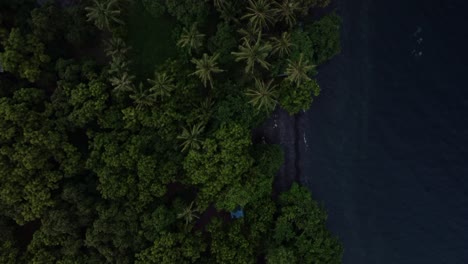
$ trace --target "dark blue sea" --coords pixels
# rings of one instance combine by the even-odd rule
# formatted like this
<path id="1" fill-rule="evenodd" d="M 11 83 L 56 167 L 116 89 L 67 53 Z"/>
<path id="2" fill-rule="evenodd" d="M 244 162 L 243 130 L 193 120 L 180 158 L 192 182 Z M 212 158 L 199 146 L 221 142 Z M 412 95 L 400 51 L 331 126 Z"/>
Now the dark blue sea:
<path id="1" fill-rule="evenodd" d="M 444 264 L 468 264 L 468 0 L 335 0 L 338 13 L 343 17 L 342 38 L 342 53 L 320 68 L 318 78 L 323 92 L 308 111 L 300 117 L 305 138 L 300 157 L 300 180 L 307 185 L 329 214 L 328 225 L 344 244 L 344 264 Z"/>

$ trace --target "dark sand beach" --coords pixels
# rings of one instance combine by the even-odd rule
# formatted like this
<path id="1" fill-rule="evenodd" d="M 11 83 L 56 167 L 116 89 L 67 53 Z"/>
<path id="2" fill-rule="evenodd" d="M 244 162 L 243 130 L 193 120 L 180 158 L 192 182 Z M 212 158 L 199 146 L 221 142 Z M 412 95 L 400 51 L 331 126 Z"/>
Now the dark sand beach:
<path id="1" fill-rule="evenodd" d="M 276 188 L 284 189 L 295 179 L 309 187 L 315 198 L 322 202 L 329 215 L 328 224 L 334 234 L 338 235 L 344 244 L 344 264 L 367 263 L 409 263 L 459 264 L 468 263 L 468 162 L 468 91 L 465 79 L 468 68 L 466 49 L 468 42 L 466 9 L 468 2 L 458 0 L 424 0 L 404 1 L 336 0 L 337 11 L 343 19 L 342 38 L 342 53 L 320 68 L 318 78 L 323 92 L 308 111 L 292 118 L 280 110 L 261 128 L 269 143 L 280 143 L 285 151 L 286 161 L 276 180 Z"/>

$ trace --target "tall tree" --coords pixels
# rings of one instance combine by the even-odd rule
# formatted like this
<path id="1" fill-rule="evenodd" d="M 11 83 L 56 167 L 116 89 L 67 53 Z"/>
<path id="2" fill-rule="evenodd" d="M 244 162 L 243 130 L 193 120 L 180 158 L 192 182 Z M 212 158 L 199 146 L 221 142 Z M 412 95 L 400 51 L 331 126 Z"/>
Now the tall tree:
<path id="1" fill-rule="evenodd" d="M 185 151 L 189 149 L 199 149 L 202 141 L 201 140 L 201 133 L 203 132 L 204 128 L 203 123 L 199 123 L 195 125 L 190 129 L 188 129 L 184 127 L 183 130 L 182 134 L 177 137 L 178 139 L 183 140 L 182 144 L 180 145 L 184 148 L 182 148 L 182 151 Z"/>
<path id="2" fill-rule="evenodd" d="M 266 60 L 267 57 L 272 48 L 272 47 L 269 43 L 263 44 L 261 42 L 261 36 L 259 32 L 256 43 L 251 46 L 250 42 L 244 40 L 243 45 L 239 46 L 239 52 L 230 52 L 236 57 L 235 60 L 238 61 L 245 60 L 247 65 L 246 64 L 245 71 L 247 73 L 253 73 L 254 68 L 255 64 L 258 64 L 264 68 L 269 69 L 270 64 Z"/>
<path id="3" fill-rule="evenodd" d="M 291 28 L 295 25 L 296 25 L 296 17 L 295 13 L 301 10 L 298 0 L 282 0 L 282 2 L 278 3 L 276 3 L 275 8 L 275 12 L 279 19 L 280 20 L 285 22 L 287 26 Z"/>
<path id="4" fill-rule="evenodd" d="M 92 21 L 101 31 L 105 29 L 110 30 L 112 23 L 123 24 L 123 21 L 118 18 L 121 12 L 118 5 L 118 0 L 106 0 L 104 1 L 94 0 L 93 5 L 85 8 L 87 12 L 88 21 Z"/>
<path id="5" fill-rule="evenodd" d="M 250 26 L 246 26 L 248 27 L 244 27 L 236 31 L 242 36 L 241 39 L 242 41 L 246 41 L 252 43 L 254 43 L 258 38 L 258 34 L 261 33 L 261 32 Z"/>
<path id="6" fill-rule="evenodd" d="M 291 49 L 293 45 L 289 32 L 283 32 L 280 37 L 274 37 L 270 38 L 270 39 L 272 43 L 272 54 L 278 54 L 278 56 L 282 58 L 283 57 L 290 54 L 291 53 Z"/>
<path id="7" fill-rule="evenodd" d="M 274 15 L 274 11 L 271 5 L 273 1 L 269 0 L 249 0 L 249 5 L 247 8 L 247 13 L 241 18 L 248 20 L 248 23 L 254 28 L 260 30 L 269 26 L 267 25 L 273 25 L 275 17 Z"/>
<path id="8" fill-rule="evenodd" d="M 296 84 L 296 85 L 300 85 L 302 83 L 311 79 L 308 75 L 311 70 L 314 69 L 315 65 L 311 65 L 308 60 L 304 60 L 304 55 L 301 53 L 298 59 L 293 61 L 289 60 L 288 61 L 288 66 L 286 70 L 286 74 L 288 75 L 286 79 Z"/>
<path id="9" fill-rule="evenodd" d="M 133 99 L 137 110 L 141 110 L 147 107 L 149 107 L 153 105 L 155 101 L 154 98 L 149 92 L 143 85 L 140 81 L 138 88 L 134 86 L 131 93 L 130 98 Z"/>
<path id="10" fill-rule="evenodd" d="M 325 223 L 327 217 L 325 212 L 319 206 L 316 201 L 312 200 L 310 193 L 307 189 L 294 183 L 289 191 L 285 192 L 280 195 L 278 203 L 279 207 L 279 212 L 276 220 L 271 247 L 268 251 L 266 258 L 267 263 L 278 264 L 287 259 L 289 262 L 293 256 L 302 263 L 309 263 L 313 264 L 324 263 L 337 264 L 341 263 L 342 252 L 342 248 L 336 238 L 332 236 L 326 228 Z"/>
<path id="11" fill-rule="evenodd" d="M 185 207 L 179 214 L 178 212 L 177 218 L 182 219 L 184 219 L 185 223 L 185 228 L 196 219 L 198 219 L 199 218 L 198 213 L 199 212 L 198 208 L 193 208 L 194 202 L 191 202 L 189 206 Z"/>
<path id="12" fill-rule="evenodd" d="M 21 78 L 25 78 L 31 82 L 35 82 L 39 78 L 43 68 L 50 61 L 50 57 L 45 52 L 45 46 L 34 34 L 29 34 L 23 35 L 19 28 L 13 28 L 7 38 L 2 42 L 4 51 L 0 53 L 0 62 L 4 70 L 13 73 L 18 74 Z"/>
<path id="13" fill-rule="evenodd" d="M 111 39 L 105 42 L 106 47 L 105 49 L 106 55 L 111 57 L 118 56 L 125 56 L 129 49 L 123 39 L 119 37 L 113 36 Z"/>
<path id="14" fill-rule="evenodd" d="M 156 98 L 160 97 L 162 101 L 164 98 L 169 96 L 171 92 L 175 89 L 174 80 L 173 78 L 166 73 L 165 72 L 161 73 L 155 72 L 154 77 L 153 79 L 147 79 L 147 81 L 151 84 L 150 91 L 155 98 Z"/>
<path id="15" fill-rule="evenodd" d="M 203 84 L 206 88 L 208 81 L 213 89 L 213 82 L 212 73 L 216 73 L 223 72 L 223 70 L 217 67 L 217 62 L 216 62 L 219 56 L 219 54 L 214 54 L 213 56 L 209 56 L 205 53 L 204 53 L 201 59 L 192 59 L 191 62 L 196 65 L 196 71 L 191 74 L 192 75 L 196 75 L 202 80 Z"/>
<path id="16" fill-rule="evenodd" d="M 125 72 L 120 75 L 115 77 L 111 77 L 110 81 L 116 92 L 130 91 L 134 88 L 131 87 L 133 86 L 132 82 L 134 78 L 134 76 L 132 75 L 130 75 L 126 72 Z"/>
<path id="17" fill-rule="evenodd" d="M 268 81 L 266 84 L 263 80 L 255 79 L 255 85 L 253 89 L 247 89 L 246 95 L 251 98 L 250 103 L 259 110 L 264 110 L 267 112 L 272 112 L 277 104 L 277 99 L 278 93 L 276 89 L 277 86 L 272 84 L 273 80 Z"/>
<path id="18" fill-rule="evenodd" d="M 205 36 L 205 35 L 200 33 L 197 28 L 197 24 L 195 23 L 189 28 L 191 29 L 184 28 L 180 38 L 177 44 L 180 47 L 187 49 L 189 54 L 191 55 L 193 50 L 197 51 L 203 44 L 203 40 Z"/>
<path id="19" fill-rule="evenodd" d="M 65 177 L 72 177 L 78 173 L 82 167 L 79 154 L 74 146 L 68 142 L 67 131 L 56 121 L 56 117 L 50 105 L 46 104 L 45 93 L 41 90 L 33 88 L 24 88 L 14 92 L 13 98 L 0 97 L 0 207 L 3 214 L 8 216 L 20 224 L 35 220 L 41 216 L 47 208 L 54 205 L 53 191 L 59 188 L 61 179 Z"/>
<path id="20" fill-rule="evenodd" d="M 117 75 L 122 74 L 129 71 L 129 63 L 125 56 L 122 56 L 122 54 L 115 54 L 112 58 L 110 62 L 108 73 L 112 75 L 116 74 Z"/>

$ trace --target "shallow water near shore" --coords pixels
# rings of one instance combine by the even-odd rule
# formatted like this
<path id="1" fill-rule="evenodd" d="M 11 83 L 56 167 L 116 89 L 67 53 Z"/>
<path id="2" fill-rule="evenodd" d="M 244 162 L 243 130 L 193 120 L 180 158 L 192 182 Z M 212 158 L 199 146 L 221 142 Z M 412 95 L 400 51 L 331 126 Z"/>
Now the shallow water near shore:
<path id="1" fill-rule="evenodd" d="M 384 263 L 468 263 L 468 87 L 465 77 L 468 73 L 466 50 L 468 46 L 468 19 L 466 13 L 468 2 L 457 0 L 374 0 L 336 0 L 338 13 L 343 17 L 342 53 L 320 68 L 318 78 L 323 92 L 307 112 L 298 116 L 296 120 L 297 134 L 305 136 L 299 147 L 297 166 L 300 180 L 324 206 L 329 215 L 328 224 L 333 233 L 339 236 L 344 245 L 344 264 Z"/>

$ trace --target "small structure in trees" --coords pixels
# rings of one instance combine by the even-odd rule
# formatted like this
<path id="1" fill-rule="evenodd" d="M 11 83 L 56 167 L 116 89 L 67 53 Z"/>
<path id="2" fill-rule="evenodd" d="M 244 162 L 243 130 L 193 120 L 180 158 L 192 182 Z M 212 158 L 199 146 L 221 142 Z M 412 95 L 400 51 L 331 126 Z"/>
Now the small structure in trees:
<path id="1" fill-rule="evenodd" d="M 244 213 L 242 208 L 239 205 L 235 210 L 230 212 L 231 216 L 231 218 L 236 219 L 244 217 Z"/>

